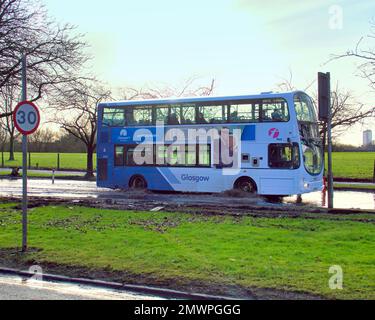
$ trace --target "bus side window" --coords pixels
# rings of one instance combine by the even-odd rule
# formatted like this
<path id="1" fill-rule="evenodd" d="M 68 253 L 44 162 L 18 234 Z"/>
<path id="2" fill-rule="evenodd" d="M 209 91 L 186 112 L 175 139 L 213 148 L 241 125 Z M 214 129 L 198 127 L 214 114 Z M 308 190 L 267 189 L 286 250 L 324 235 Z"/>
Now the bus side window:
<path id="1" fill-rule="evenodd" d="M 169 117 L 168 118 L 168 125 L 179 125 L 180 123 L 179 121 L 176 113 L 171 113 Z"/>
<path id="2" fill-rule="evenodd" d="M 136 123 L 134 117 L 134 109 L 126 109 L 125 112 L 125 118 L 127 125 L 134 125 Z"/>
<path id="3" fill-rule="evenodd" d="M 125 165 L 125 147 L 123 146 L 115 146 L 115 167 L 121 167 Z"/>
<path id="4" fill-rule="evenodd" d="M 199 108 L 198 112 L 197 113 L 197 123 L 200 124 L 206 124 L 208 123 L 202 111 L 203 111 L 202 108 Z"/>
<path id="5" fill-rule="evenodd" d="M 162 122 L 163 124 L 167 124 L 168 120 L 169 108 L 167 107 L 156 107 L 156 112 L 155 110 L 156 118 L 156 122 Z"/>

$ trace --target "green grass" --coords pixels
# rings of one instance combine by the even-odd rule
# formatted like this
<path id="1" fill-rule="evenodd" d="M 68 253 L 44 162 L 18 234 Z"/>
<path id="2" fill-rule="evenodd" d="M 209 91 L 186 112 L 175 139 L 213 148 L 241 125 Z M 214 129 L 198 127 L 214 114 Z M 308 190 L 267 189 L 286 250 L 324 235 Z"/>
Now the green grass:
<path id="1" fill-rule="evenodd" d="M 349 184 L 337 183 L 334 185 L 335 189 L 350 189 L 371 190 L 375 190 L 375 186 L 373 183 L 372 185 L 368 184 L 359 185 L 353 184 Z"/>
<path id="2" fill-rule="evenodd" d="M 52 173 L 48 173 L 28 171 L 28 177 L 31 178 L 51 178 L 52 180 Z M 75 177 L 80 178 L 84 177 L 84 173 L 81 174 L 83 175 L 78 176 L 74 174 L 64 173 L 58 173 L 60 174 L 55 174 L 55 177 L 58 178 L 62 179 L 63 178 L 70 178 Z M 10 176 L 10 170 L 8 171 L 1 171 L 0 173 L 0 177 L 3 177 Z"/>
<path id="3" fill-rule="evenodd" d="M 192 281 L 249 287 L 273 288 L 311 293 L 333 298 L 375 299 L 375 226 L 373 222 L 365 223 L 355 216 L 334 215 L 334 221 L 324 216 L 318 219 L 262 218 L 254 218 L 209 217 L 178 213 L 161 213 L 117 211 L 78 207 L 44 207 L 32 209 L 30 213 L 29 246 L 43 250 L 29 253 L 28 258 L 33 261 L 53 263 L 116 271 L 124 271 L 135 275 L 152 276 L 170 283 L 188 283 Z M 0 206 L 0 249 L 9 249 L 19 246 L 21 235 L 20 212 L 6 206 Z M 329 268 L 334 265 L 340 265 L 344 271 L 344 291 L 332 291 L 328 286 Z M 374 221 L 375 215 L 366 215 Z"/>
<path id="4" fill-rule="evenodd" d="M 78 154 L 60 153 L 60 169 L 85 170 L 86 168 L 86 154 Z M 31 164 L 33 168 L 39 167 L 40 168 L 46 168 L 50 169 L 57 168 L 57 153 L 31 153 Z M 22 153 L 15 153 L 15 161 L 7 161 L 9 158 L 9 153 L 4 153 L 5 167 L 22 167 Z M 96 168 L 96 155 L 94 155 L 94 165 Z"/>
<path id="5" fill-rule="evenodd" d="M 349 152 L 345 153 L 343 152 L 341 153 L 333 153 L 333 171 L 335 177 L 345 178 L 368 179 L 372 179 L 373 175 L 375 156 L 375 152 L 363 152 L 365 153 L 357 152 Z"/>

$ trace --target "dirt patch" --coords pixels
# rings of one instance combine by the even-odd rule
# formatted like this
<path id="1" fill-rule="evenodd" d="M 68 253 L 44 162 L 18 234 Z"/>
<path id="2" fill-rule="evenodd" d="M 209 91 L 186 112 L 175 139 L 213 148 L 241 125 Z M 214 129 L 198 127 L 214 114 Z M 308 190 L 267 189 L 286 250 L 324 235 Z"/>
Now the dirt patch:
<path id="1" fill-rule="evenodd" d="M 168 195 L 165 199 L 151 193 L 152 198 L 136 199 L 130 197 L 126 199 L 101 200 L 97 199 L 81 199 L 73 200 L 31 198 L 29 200 L 29 208 L 34 208 L 46 206 L 79 206 L 99 209 L 120 210 L 129 211 L 150 212 L 156 208 L 161 207 L 163 212 L 169 213 L 187 213 L 196 215 L 209 217 L 215 216 L 222 217 L 243 217 L 266 218 L 297 218 L 314 219 L 341 220 L 341 217 L 347 215 L 353 215 L 353 221 L 375 223 L 375 210 L 341 209 L 327 209 L 310 206 L 301 205 L 295 205 L 281 206 L 269 204 L 261 205 L 249 203 L 247 199 L 223 198 L 214 198 L 221 201 L 214 201 L 210 203 L 200 202 L 175 203 L 174 201 L 168 201 Z M 20 203 L 19 199 L 15 198 L 0 198 L 0 203 Z M 373 215 L 374 218 L 359 219 L 354 216 L 359 214 L 364 214 Z M 21 205 L 16 205 L 13 209 L 21 210 Z M 161 229 L 166 226 L 171 223 L 161 224 Z M 347 221 L 352 220 L 348 216 Z"/>
<path id="2" fill-rule="evenodd" d="M 38 265 L 42 267 L 44 273 L 67 276 L 69 277 L 90 279 L 114 282 L 123 284 L 142 285 L 189 292 L 224 296 L 241 299 L 276 300 L 321 300 L 326 298 L 308 293 L 265 288 L 254 288 L 222 283 L 194 281 L 178 278 L 161 279 L 157 276 L 152 274 L 136 274 L 123 271 L 119 271 L 113 270 L 109 267 L 102 269 L 96 269 L 78 266 L 58 265 L 60 264 L 40 262 L 23 254 L 17 249 L 0 249 L 0 267 L 13 268 L 21 270 L 28 270 L 31 266 Z M 31 253 L 40 252 L 38 248 L 33 248 L 28 251 Z"/>
<path id="3" fill-rule="evenodd" d="M 85 234 L 89 230 L 93 230 L 99 232 L 114 226 L 99 226 L 98 224 L 102 219 L 104 215 L 98 214 L 93 217 L 89 219 L 84 219 L 78 215 L 74 215 L 67 218 L 61 219 L 55 219 L 48 222 L 43 227 L 50 228 L 56 228 L 68 230 L 75 230 Z"/>
<path id="4" fill-rule="evenodd" d="M 236 198 L 251 199 L 258 200 L 261 198 L 255 194 L 251 194 L 247 192 L 243 191 L 239 189 L 232 189 L 224 192 L 213 195 L 216 197 L 223 197 Z"/>

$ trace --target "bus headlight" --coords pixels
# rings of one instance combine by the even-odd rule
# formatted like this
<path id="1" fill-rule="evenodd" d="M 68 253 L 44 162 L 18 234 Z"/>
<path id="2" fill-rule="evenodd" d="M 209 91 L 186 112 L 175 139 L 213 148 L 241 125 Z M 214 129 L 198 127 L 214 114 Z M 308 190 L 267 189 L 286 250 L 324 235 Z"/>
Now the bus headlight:
<path id="1" fill-rule="evenodd" d="M 308 183 L 304 183 L 304 187 L 305 189 L 309 189 L 310 188 L 310 184 Z"/>

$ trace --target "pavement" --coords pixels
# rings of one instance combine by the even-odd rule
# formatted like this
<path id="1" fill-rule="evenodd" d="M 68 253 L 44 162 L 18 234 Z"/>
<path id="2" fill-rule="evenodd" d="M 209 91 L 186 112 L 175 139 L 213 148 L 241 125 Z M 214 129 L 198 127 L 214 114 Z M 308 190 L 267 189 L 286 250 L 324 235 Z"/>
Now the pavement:
<path id="1" fill-rule="evenodd" d="M 15 276 L 6 276 L 0 274 L 0 301 L 3 300 L 161 300 L 161 298 L 152 296 L 140 295 L 124 291 L 104 289 L 83 285 L 78 285 L 66 283 L 46 282 L 45 281 L 29 280 Z"/>

